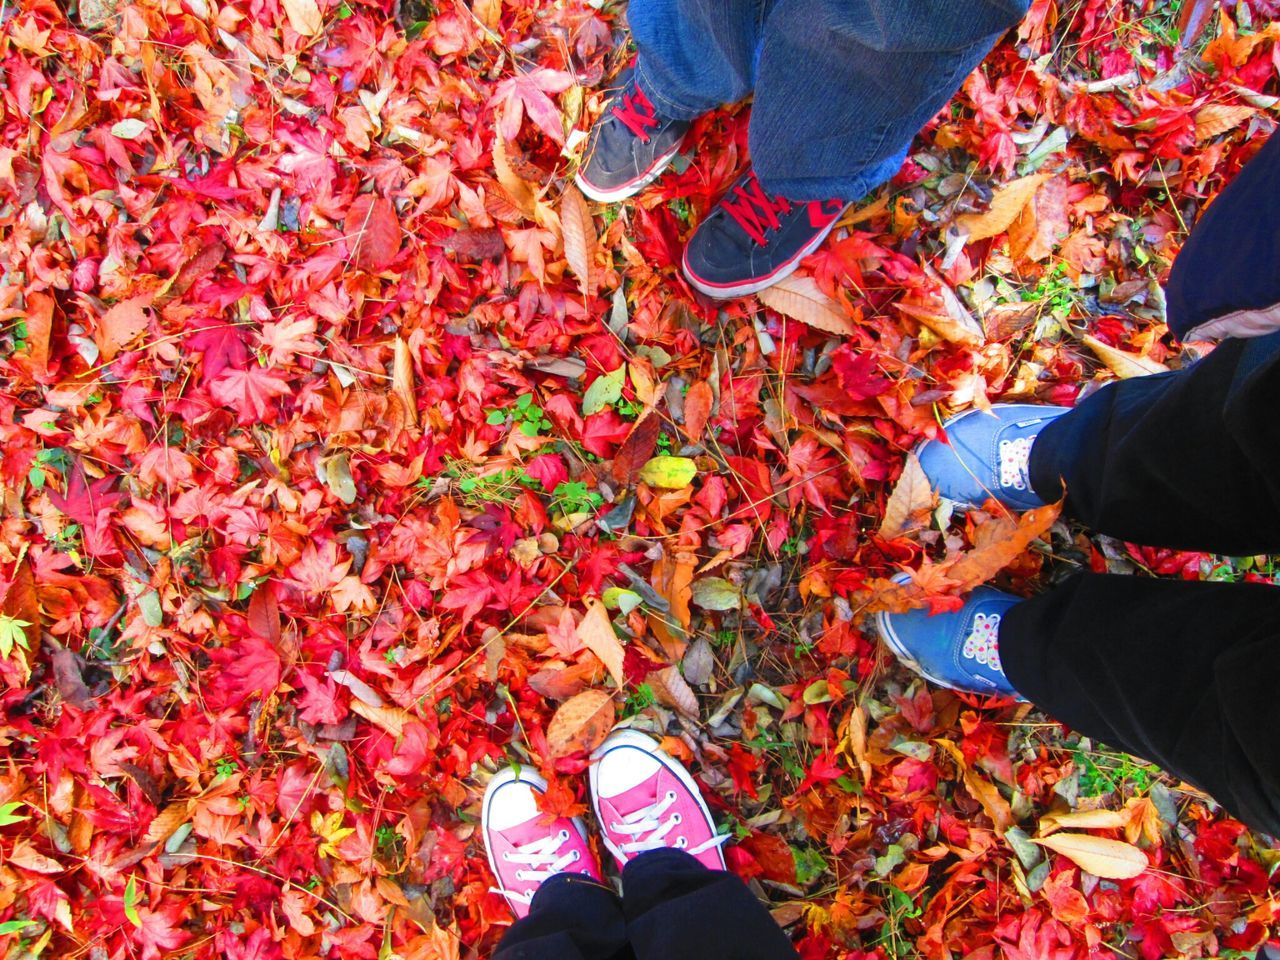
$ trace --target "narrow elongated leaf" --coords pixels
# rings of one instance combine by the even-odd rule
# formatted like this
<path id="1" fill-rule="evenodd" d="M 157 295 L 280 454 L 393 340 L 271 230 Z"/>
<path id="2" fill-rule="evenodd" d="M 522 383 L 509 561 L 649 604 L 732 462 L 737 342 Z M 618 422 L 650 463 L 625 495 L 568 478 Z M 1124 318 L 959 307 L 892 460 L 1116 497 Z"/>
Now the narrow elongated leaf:
<path id="1" fill-rule="evenodd" d="M 1037 843 L 1063 855 L 1088 872 L 1105 879 L 1130 879 L 1143 873 L 1149 865 L 1147 855 L 1140 849 L 1129 843 L 1077 833 L 1059 833 L 1047 838 L 1033 840 Z"/>
<path id="2" fill-rule="evenodd" d="M 843 336 L 852 335 L 854 331 L 852 323 L 845 314 L 842 307 L 821 291 L 813 277 L 798 277 L 793 275 L 758 293 L 758 299 L 768 307 L 816 329 Z"/>
<path id="3" fill-rule="evenodd" d="M 559 213 L 566 261 L 579 282 L 579 287 L 584 297 L 594 296 L 598 283 L 597 271 L 595 265 L 597 242 L 594 221 L 584 197 L 574 185 L 569 184 L 562 195 Z"/>

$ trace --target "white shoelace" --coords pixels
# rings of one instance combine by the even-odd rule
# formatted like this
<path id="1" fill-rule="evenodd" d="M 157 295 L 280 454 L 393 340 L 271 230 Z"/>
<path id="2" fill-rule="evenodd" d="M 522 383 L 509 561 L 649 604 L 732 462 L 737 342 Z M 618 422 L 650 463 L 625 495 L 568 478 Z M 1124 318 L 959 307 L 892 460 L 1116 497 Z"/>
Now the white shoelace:
<path id="1" fill-rule="evenodd" d="M 559 853 L 560 848 L 571 838 L 568 829 L 518 847 L 514 851 L 505 851 L 500 855 L 503 861 L 527 866 L 533 869 L 517 869 L 514 878 L 518 881 L 539 884 L 554 875 L 565 871 L 566 866 L 580 860 L 580 852 L 575 849 L 563 854 Z M 526 904 L 531 903 L 534 891 L 523 893 L 495 887 L 490 891 Z"/>
<path id="2" fill-rule="evenodd" d="M 621 822 L 612 822 L 609 827 L 616 833 L 637 838 L 619 845 L 618 850 L 627 855 L 672 846 L 677 849 L 686 849 L 688 844 L 687 837 L 678 837 L 673 844 L 665 843 L 666 836 L 682 822 L 681 813 L 674 813 L 664 821 L 662 817 L 677 799 L 675 791 L 668 791 L 662 799 L 623 817 Z M 728 834 L 713 836 L 710 840 L 686 851 L 695 856 L 724 843 L 729 838 Z"/>

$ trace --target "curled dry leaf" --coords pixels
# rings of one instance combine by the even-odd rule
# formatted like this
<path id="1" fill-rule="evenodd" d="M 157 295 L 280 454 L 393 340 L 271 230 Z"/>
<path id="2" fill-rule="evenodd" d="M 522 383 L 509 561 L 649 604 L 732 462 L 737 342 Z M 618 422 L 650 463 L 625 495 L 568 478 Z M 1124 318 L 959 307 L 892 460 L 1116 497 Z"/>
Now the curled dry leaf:
<path id="1" fill-rule="evenodd" d="M 1146 854 L 1136 846 L 1125 842 L 1076 833 L 1062 833 L 1033 841 L 1061 854 L 1086 871 L 1104 879 L 1130 879 L 1138 876 L 1146 870 L 1149 864 Z"/>
<path id="2" fill-rule="evenodd" d="M 1057 830 L 1065 828 L 1086 829 L 1113 829 L 1125 827 L 1129 819 L 1126 815 L 1114 810 L 1099 809 L 1046 815 L 1040 818 L 1039 825 L 1041 836 L 1047 836 Z"/>
<path id="3" fill-rule="evenodd" d="M 886 504 L 879 535 L 886 539 L 894 539 L 923 526 L 928 523 L 928 516 L 936 500 L 932 485 L 925 474 L 915 453 L 909 453 L 902 472 Z"/>
<path id="4" fill-rule="evenodd" d="M 625 683 L 623 667 L 624 649 L 614 629 L 606 608 L 601 600 L 593 597 L 586 600 L 587 612 L 576 628 L 576 634 L 581 643 L 595 654 L 606 667 L 620 690 Z"/>
<path id="5" fill-rule="evenodd" d="M 615 707 L 611 694 L 597 689 L 588 689 L 570 698 L 557 709 L 547 728 L 547 743 L 551 759 L 557 759 L 581 752 L 589 753 L 602 743 L 612 728 L 615 718 Z"/>
<path id="6" fill-rule="evenodd" d="M 1168 368 L 1159 362 L 1112 347 L 1089 334 L 1084 334 L 1081 339 L 1104 363 L 1112 372 L 1122 379 L 1144 376 L 1154 373 L 1166 372 Z"/>
<path id="7" fill-rule="evenodd" d="M 969 232 L 969 240 L 974 241 L 990 238 L 1008 230 L 1034 196 L 1041 184 L 1049 178 L 1049 174 L 1036 174 L 1014 180 L 1002 186 L 994 192 L 989 208 L 981 214 L 964 214 L 956 218 L 957 224 Z"/>

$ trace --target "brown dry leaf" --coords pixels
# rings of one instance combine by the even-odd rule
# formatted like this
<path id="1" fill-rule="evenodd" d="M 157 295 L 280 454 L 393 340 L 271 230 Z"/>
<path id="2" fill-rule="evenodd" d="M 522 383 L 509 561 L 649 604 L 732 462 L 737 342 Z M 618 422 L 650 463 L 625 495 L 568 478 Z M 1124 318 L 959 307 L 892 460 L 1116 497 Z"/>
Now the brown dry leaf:
<path id="1" fill-rule="evenodd" d="M 961 772 L 963 782 L 970 795 L 979 802 L 992 821 L 998 834 L 1003 835 L 1015 822 L 1010 805 L 992 782 L 973 769 L 965 762 L 963 754 L 950 740 L 938 739 L 936 743 L 948 752 Z"/>
<path id="2" fill-rule="evenodd" d="M 1231 105 L 1212 103 L 1201 108 L 1195 115 L 1195 130 L 1197 143 L 1203 143 L 1231 130 L 1254 116 L 1257 112 L 1254 107 L 1242 105 Z"/>
<path id="3" fill-rule="evenodd" d="M 26 841 L 18 841 L 7 859 L 7 863 L 29 871 L 45 874 L 63 873 L 66 868 L 59 862 L 38 852 Z"/>
<path id="4" fill-rule="evenodd" d="M 1156 373 L 1165 372 L 1169 369 L 1159 362 L 1109 346 L 1091 335 L 1085 334 L 1080 338 L 1103 362 L 1114 374 L 1123 379 L 1144 376 Z"/>
<path id="5" fill-rule="evenodd" d="M 952 314 L 948 309 L 945 300 L 934 305 L 927 305 L 915 302 L 904 301 L 893 303 L 895 308 L 920 322 L 945 340 L 964 346 L 976 348 L 983 345 L 984 337 L 980 326 L 969 316 L 972 326 L 965 322 L 963 317 Z"/>
<path id="6" fill-rule="evenodd" d="M 47 371 L 55 302 L 52 297 L 44 293 L 33 292 L 26 295 L 26 313 L 25 320 L 27 328 L 26 350 L 35 373 L 42 377 Z"/>
<path id="7" fill-rule="evenodd" d="M 1047 836 L 1059 829 L 1112 829 L 1124 827 L 1128 821 L 1126 815 L 1114 810 L 1098 809 L 1045 815 L 1039 819 L 1039 831 L 1042 836 Z"/>
<path id="8" fill-rule="evenodd" d="M 882 538 L 891 540 L 924 526 L 936 500 L 932 487 L 915 453 L 908 453 L 903 470 L 887 501 L 879 533 Z"/>
<path id="9" fill-rule="evenodd" d="M 95 340 L 101 352 L 102 360 L 109 362 L 125 347 L 131 343 L 146 330 L 149 322 L 148 308 L 153 300 L 152 294 L 145 294 L 119 302 L 109 308 L 99 321 L 95 334 Z"/>
<path id="10" fill-rule="evenodd" d="M 377 726 L 395 738 L 403 736 L 405 725 L 415 718 L 407 711 L 398 707 L 387 707 L 373 706 L 357 699 L 352 699 L 349 710 Z"/>
<path id="11" fill-rule="evenodd" d="M 684 410 L 684 428 L 686 433 L 693 442 L 699 442 L 711 412 L 713 400 L 713 393 L 710 385 L 705 379 L 691 385 L 685 397 Z"/>
<path id="12" fill-rule="evenodd" d="M 414 387 L 414 372 L 412 356 L 408 346 L 402 337 L 396 336 L 394 343 L 394 352 L 392 392 L 400 400 L 410 424 L 417 427 L 417 405 Z"/>
<path id="13" fill-rule="evenodd" d="M 852 324 L 840 305 L 822 292 L 813 277 L 792 275 L 769 288 L 758 293 L 757 297 L 765 306 L 816 329 L 843 336 L 853 335 L 854 330 Z"/>
<path id="14" fill-rule="evenodd" d="M 957 584 L 959 592 L 967 592 L 984 583 L 1022 554 L 1032 542 L 1048 531 L 1058 517 L 1062 506 L 1060 502 L 1025 511 L 1014 524 L 1011 520 L 1007 525 L 999 520 L 990 521 L 986 526 L 995 526 L 992 532 L 979 546 L 948 564 L 943 565 L 946 576 Z"/>
<path id="15" fill-rule="evenodd" d="M 698 701 L 696 695 L 680 672 L 678 666 L 672 665 L 648 675 L 646 680 L 650 685 L 658 701 L 673 708 L 691 718 L 699 717 Z"/>
<path id="16" fill-rule="evenodd" d="M 629 487 L 635 483 L 641 469 L 652 457 L 661 428 L 661 419 L 658 415 L 650 413 L 637 422 L 616 453 L 610 468 L 611 475 L 620 484 Z"/>
<path id="17" fill-rule="evenodd" d="M 595 267 L 597 240 L 594 221 L 585 199 L 576 186 L 569 184 L 562 195 L 559 213 L 565 257 L 570 268 L 579 281 L 579 288 L 585 298 L 594 296 L 598 283 L 598 272 Z"/>
<path id="18" fill-rule="evenodd" d="M 576 634 L 579 641 L 596 655 L 606 667 L 619 689 L 624 688 L 625 680 L 623 668 L 624 650 L 615 632 L 604 604 L 597 598 L 586 598 L 587 613 L 577 627 Z"/>
<path id="19" fill-rule="evenodd" d="M 164 843 L 191 816 L 192 804 L 186 800 L 170 803 L 152 821 L 143 840 L 144 846 Z"/>
<path id="20" fill-rule="evenodd" d="M 995 191 L 988 210 L 980 214 L 964 214 L 956 218 L 956 223 L 968 231 L 970 241 L 978 241 L 1005 232 L 1011 226 L 1034 196 L 1041 184 L 1049 178 L 1049 174 L 1036 174 L 1011 181 Z"/>
<path id="21" fill-rule="evenodd" d="M 496 133 L 492 142 L 492 154 L 495 173 L 498 181 L 507 194 L 509 198 L 526 217 L 533 218 L 536 209 L 535 191 L 532 185 L 518 176 L 513 169 L 507 151 L 507 144 L 500 133 Z"/>
<path id="22" fill-rule="evenodd" d="M 316 0 L 283 0 L 284 9 L 292 28 L 299 34 L 303 36 L 314 36 L 320 32 L 323 22 Z"/>
<path id="23" fill-rule="evenodd" d="M 1148 858 L 1142 850 L 1125 842 L 1076 833 L 1060 833 L 1048 838 L 1032 840 L 1037 843 L 1061 854 L 1086 871 L 1104 879 L 1131 879 L 1143 873 L 1148 868 Z"/>
<path id="24" fill-rule="evenodd" d="M 1009 230 L 1009 254 L 1016 261 L 1038 262 L 1049 257 L 1057 246 L 1070 232 L 1067 208 L 1067 177 L 1059 175 L 1049 179 L 1041 185 Z"/>
<path id="25" fill-rule="evenodd" d="M 610 693 L 597 689 L 590 689 L 577 694 L 559 707 L 549 723 L 547 730 L 547 743 L 551 758 L 557 759 L 579 752 L 590 752 L 602 743 L 612 728 L 615 717 L 615 706 Z"/>

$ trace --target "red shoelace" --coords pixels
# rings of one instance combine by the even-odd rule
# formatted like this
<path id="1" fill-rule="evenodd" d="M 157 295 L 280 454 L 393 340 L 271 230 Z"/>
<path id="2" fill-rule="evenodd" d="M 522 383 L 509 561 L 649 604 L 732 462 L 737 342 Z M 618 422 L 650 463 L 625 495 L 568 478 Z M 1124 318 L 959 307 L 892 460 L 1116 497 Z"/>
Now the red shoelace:
<path id="1" fill-rule="evenodd" d="M 741 227 L 756 244 L 766 246 L 765 230 L 777 230 L 781 225 L 778 215 L 791 213 L 792 203 L 784 197 L 770 195 L 764 192 L 753 172 L 743 183 L 735 187 L 721 202 L 721 206 Z"/>
<path id="2" fill-rule="evenodd" d="M 656 109 L 637 84 L 631 92 L 624 94 L 620 105 L 614 107 L 612 111 L 642 143 L 647 143 L 650 138 L 649 130 L 659 126 L 659 120 L 656 115 Z"/>

